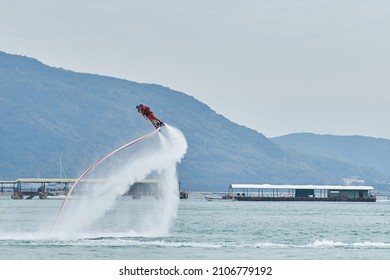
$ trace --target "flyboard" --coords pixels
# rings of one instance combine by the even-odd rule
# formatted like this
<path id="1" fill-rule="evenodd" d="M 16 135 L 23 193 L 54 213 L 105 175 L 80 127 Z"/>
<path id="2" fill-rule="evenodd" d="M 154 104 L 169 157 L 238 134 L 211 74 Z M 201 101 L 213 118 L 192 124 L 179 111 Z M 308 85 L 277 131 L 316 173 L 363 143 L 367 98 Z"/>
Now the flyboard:
<path id="1" fill-rule="evenodd" d="M 50 233 L 53 231 L 58 222 L 61 215 L 63 209 L 67 201 L 73 190 L 86 175 L 102 162 L 113 155 L 122 150 L 132 145 L 137 143 L 150 137 L 159 131 L 160 131 L 161 127 L 162 126 L 160 126 L 156 128 L 156 129 L 145 135 L 122 146 L 111 152 L 102 158 L 97 161 L 86 170 L 85 171 L 76 181 L 69 190 L 65 198 L 62 203 L 57 215 L 54 223 L 52 227 L 49 232 Z"/>

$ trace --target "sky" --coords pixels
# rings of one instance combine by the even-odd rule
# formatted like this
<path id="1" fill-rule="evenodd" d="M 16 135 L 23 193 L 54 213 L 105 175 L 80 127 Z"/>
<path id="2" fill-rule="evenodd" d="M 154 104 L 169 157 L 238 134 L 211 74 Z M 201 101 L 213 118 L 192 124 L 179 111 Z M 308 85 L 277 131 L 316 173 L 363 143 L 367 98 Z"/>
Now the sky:
<path id="1" fill-rule="evenodd" d="M 234 122 L 254 129 L 269 137 L 302 132 L 342 135 L 359 135 L 390 139 L 389 123 L 390 119 L 390 0 L 243 0 L 239 1 L 223 0 L 196 1 L 192 0 L 117 0 L 103 1 L 69 0 L 65 1 L 47 0 L 0 0 L 0 50 L 6 52 L 35 58 L 48 65 L 78 72 L 100 74 L 142 83 L 159 84 L 184 93 L 194 97 Z"/>

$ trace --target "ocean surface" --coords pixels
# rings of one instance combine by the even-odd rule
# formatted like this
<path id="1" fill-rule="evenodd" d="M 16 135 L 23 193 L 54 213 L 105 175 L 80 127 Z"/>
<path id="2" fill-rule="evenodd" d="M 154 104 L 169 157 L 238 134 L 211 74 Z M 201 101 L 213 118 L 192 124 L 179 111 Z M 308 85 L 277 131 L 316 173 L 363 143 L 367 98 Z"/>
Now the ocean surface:
<path id="1" fill-rule="evenodd" d="M 195 259 L 210 260 L 217 259 L 310 260 L 390 260 L 390 200 L 385 199 L 372 203 L 346 202 L 265 202 L 207 201 L 202 194 L 190 193 L 188 199 L 179 201 L 173 220 L 168 222 L 163 219 L 153 219 L 145 214 L 158 203 L 156 198 L 133 199 L 129 197 L 117 197 L 112 207 L 84 229 L 75 231 L 59 228 L 55 234 L 49 232 L 63 200 L 13 200 L 7 195 L 0 196 L 0 260 L 41 260 L 62 259 L 67 260 L 168 259 Z M 168 223 L 168 228 L 162 227 L 160 223 Z M 78 204 L 77 199 L 69 202 Z"/>

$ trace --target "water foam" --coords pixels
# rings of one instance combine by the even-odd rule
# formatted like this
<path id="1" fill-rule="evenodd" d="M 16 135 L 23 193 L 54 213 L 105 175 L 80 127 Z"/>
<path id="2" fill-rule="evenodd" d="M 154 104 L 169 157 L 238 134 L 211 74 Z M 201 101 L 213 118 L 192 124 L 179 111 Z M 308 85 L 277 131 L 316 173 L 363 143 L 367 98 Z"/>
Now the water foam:
<path id="1" fill-rule="evenodd" d="M 106 165 L 102 165 L 97 173 L 96 177 L 104 175 L 107 179 L 106 183 L 94 186 L 92 191 L 88 193 L 87 197 L 70 200 L 59 223 L 59 226 L 55 233 L 59 237 L 70 236 L 93 230 L 93 227 L 106 213 L 115 208 L 116 201 L 121 195 L 127 191 L 129 185 L 146 178 L 152 174 L 158 179 L 159 183 L 160 198 L 155 200 L 150 207 L 141 213 L 137 212 L 141 215 L 142 225 L 137 229 L 139 235 L 158 236 L 167 235 L 172 224 L 176 216 L 179 200 L 178 189 L 178 181 L 176 171 L 176 165 L 180 162 L 187 150 L 187 143 L 185 138 L 179 130 L 167 124 L 156 137 L 151 138 L 145 141 L 145 145 L 138 147 L 137 151 L 123 155 L 116 161 L 108 161 Z M 135 232 L 130 222 L 128 228 L 128 232 Z"/>
<path id="2" fill-rule="evenodd" d="M 298 248 L 331 249 L 342 248 L 359 249 L 386 249 L 390 248 L 390 243 L 380 242 L 372 242 L 368 241 L 360 242 L 347 243 L 338 241 L 326 240 L 317 240 L 312 243 L 304 244 L 287 244 L 279 243 L 263 242 L 254 244 L 254 247 L 259 248 Z M 242 247 L 248 247 L 248 244 L 241 244 Z"/>

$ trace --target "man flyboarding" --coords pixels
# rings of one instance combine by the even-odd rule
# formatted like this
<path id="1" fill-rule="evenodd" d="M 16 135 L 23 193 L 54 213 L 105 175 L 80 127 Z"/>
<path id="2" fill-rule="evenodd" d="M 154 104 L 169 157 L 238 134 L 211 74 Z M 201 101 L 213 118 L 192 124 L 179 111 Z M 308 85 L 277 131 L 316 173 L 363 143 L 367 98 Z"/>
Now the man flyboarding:
<path id="1" fill-rule="evenodd" d="M 140 105 L 136 105 L 136 108 L 141 115 L 146 119 L 147 119 L 153 124 L 155 128 L 158 128 L 164 125 L 164 123 L 154 116 L 153 112 L 150 109 L 150 108 L 142 104 L 138 104 Z"/>

